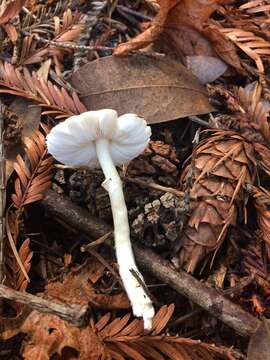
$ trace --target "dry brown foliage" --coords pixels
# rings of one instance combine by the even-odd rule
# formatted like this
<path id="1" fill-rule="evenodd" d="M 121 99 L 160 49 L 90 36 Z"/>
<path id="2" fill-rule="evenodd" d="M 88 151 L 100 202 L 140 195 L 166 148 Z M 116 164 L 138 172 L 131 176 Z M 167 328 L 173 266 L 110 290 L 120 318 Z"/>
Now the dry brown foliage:
<path id="1" fill-rule="evenodd" d="M 28 238 L 25 239 L 19 247 L 19 222 L 14 212 L 9 212 L 7 219 L 7 232 L 9 232 L 8 236 L 10 240 L 10 244 L 6 253 L 5 272 L 6 278 L 5 283 L 9 286 L 16 290 L 25 291 L 27 287 L 28 283 L 28 279 L 26 276 L 30 270 L 31 266 L 31 261 L 33 254 L 30 248 L 30 239 Z M 20 305 L 12 304 L 16 306 L 16 309 L 20 308 Z M 14 257 L 14 246 L 16 255 Z M 23 272 L 21 266 L 23 266 Z M 19 261 L 17 260 L 19 256 Z"/>
<path id="2" fill-rule="evenodd" d="M 159 0 L 160 9 L 157 15 L 154 19 L 151 24 L 148 25 L 145 31 L 129 41 L 118 46 L 114 52 L 117 55 L 123 55 L 131 51 L 143 48 L 162 37 L 161 41 L 165 43 L 170 42 L 170 51 L 175 50 L 185 55 L 197 55 L 201 54 L 206 55 L 213 55 L 213 51 L 211 45 L 203 34 L 204 23 L 208 20 L 210 16 L 217 8 L 219 0 L 173 0 Z"/>
<path id="3" fill-rule="evenodd" d="M 48 156 L 45 140 L 45 136 L 41 131 L 36 131 L 31 138 L 27 138 L 24 140 L 26 148 L 26 161 L 19 155 L 18 155 L 14 164 L 14 168 L 18 176 L 15 181 L 15 194 L 12 195 L 14 206 L 20 210 L 26 205 L 42 199 L 42 194 L 46 189 L 50 187 L 52 174 L 51 173 L 51 165 L 53 164 L 53 160 L 52 156 Z"/>
<path id="4" fill-rule="evenodd" d="M 261 37 L 257 36 L 257 35 L 250 31 L 246 31 L 242 29 L 238 28 L 220 28 L 221 33 L 224 34 L 240 49 L 249 57 L 254 61 L 256 65 L 259 72 L 264 73 L 264 67 L 262 58 L 265 56 L 270 55 L 270 42 Z"/>
<path id="5" fill-rule="evenodd" d="M 47 44 L 40 47 L 39 42 L 36 36 L 35 30 L 29 35 L 24 37 L 22 45 L 22 50 L 20 56 L 19 65 L 27 65 L 41 62 L 47 58 L 51 56 L 56 56 L 61 62 L 64 55 L 72 52 L 72 45 L 74 45 L 76 40 L 84 29 L 84 25 L 83 21 L 82 16 L 79 12 L 72 13 L 70 9 L 66 10 L 64 13 L 62 19 L 57 16 L 54 17 L 54 29 L 52 37 L 49 31 L 47 31 L 48 39 L 44 39 L 47 41 Z M 54 46 L 58 44 L 60 47 L 62 43 L 70 45 L 70 48 L 63 48 Z M 37 26 L 37 34 L 40 30 L 40 23 L 38 28 Z M 51 45 L 50 42 L 56 43 L 55 45 Z M 43 37 L 41 40 L 45 38 L 43 33 Z"/>
<path id="6" fill-rule="evenodd" d="M 45 81 L 41 78 L 38 77 L 37 73 L 33 72 L 30 74 L 29 70 L 25 67 L 21 70 L 17 69 L 8 63 L 0 62 L 0 93 L 7 93 L 27 98 L 37 103 L 42 107 L 47 110 L 42 113 L 44 114 L 51 115 L 57 118 L 64 118 L 86 111 L 85 107 L 79 99 L 78 95 L 74 90 L 69 94 L 67 90 L 63 87 L 58 87 L 50 81 Z"/>
<path id="7" fill-rule="evenodd" d="M 4 29 L 7 34 L 9 39 L 14 43 L 17 39 L 18 38 L 18 34 L 15 26 L 10 23 L 10 21 L 14 19 L 20 12 L 25 3 L 26 0 L 15 0 L 8 3 L 8 4 L 4 1 L 1 2 L 0 9 L 0 26 Z"/>
<path id="8" fill-rule="evenodd" d="M 25 159 L 18 155 L 14 164 L 14 168 L 18 176 L 15 181 L 15 194 L 12 195 L 13 205 L 17 210 L 10 207 L 6 214 L 6 223 L 7 235 L 9 242 L 9 253 L 7 256 L 7 283 L 13 288 L 17 290 L 25 290 L 29 281 L 28 273 L 30 269 L 30 261 L 32 257 L 32 252 L 29 246 L 29 239 L 25 239 L 17 251 L 20 233 L 19 227 L 22 220 L 22 216 L 25 206 L 41 199 L 44 191 L 50 187 L 52 174 L 51 170 L 51 166 L 53 162 L 53 158 L 47 154 L 47 150 L 45 142 L 45 136 L 41 131 L 37 130 L 31 138 L 25 138 L 24 142 L 26 147 L 25 155 Z"/>
<path id="9" fill-rule="evenodd" d="M 190 216 L 182 237 L 182 248 L 180 252 L 180 264 L 188 271 L 193 272 L 200 261 L 212 252 L 216 252 L 222 243 L 227 233 L 229 227 L 235 225 L 238 212 L 243 214 L 243 220 L 246 220 L 246 211 L 244 206 L 248 195 L 244 189 L 247 184 L 252 185 L 255 180 L 256 169 L 258 163 L 263 164 L 265 169 L 268 168 L 269 150 L 264 140 L 269 139 L 269 126 L 267 120 L 267 116 L 269 112 L 269 105 L 264 103 L 261 99 L 261 86 L 253 85 L 237 91 L 235 106 L 237 123 L 242 132 L 237 132 L 229 130 L 222 130 L 214 131 L 210 137 L 202 141 L 194 150 L 190 161 L 183 171 L 181 180 L 183 188 L 188 191 L 192 198 L 198 198 L 190 202 Z M 261 229 L 263 225 L 262 213 L 258 212 L 261 222 Z M 265 235 L 264 240 L 269 241 Z M 256 205 L 258 210 L 263 210 Z M 267 233 L 266 228 L 263 233 Z"/>
<path id="10" fill-rule="evenodd" d="M 36 358 L 44 360 L 48 360 L 52 354 L 56 354 L 66 356 L 73 354 L 77 354 L 77 358 L 83 360 L 113 359 L 118 360 L 124 360 L 128 358 L 136 360 L 164 360 L 168 358 L 175 360 L 186 359 L 184 360 L 215 359 L 235 359 L 233 351 L 228 349 L 218 347 L 195 340 L 173 336 L 165 335 L 164 330 L 174 311 L 174 305 L 169 305 L 161 308 L 155 316 L 151 333 L 144 334 L 142 320 L 137 319 L 130 321 L 130 314 L 117 318 L 111 320 L 112 317 L 110 313 L 103 316 L 96 322 L 92 319 L 88 327 L 81 329 L 75 327 L 61 320 L 57 316 L 42 315 L 35 311 L 31 313 L 22 326 L 21 331 L 28 335 L 24 344 L 23 355 L 26 360 Z"/>
<path id="11" fill-rule="evenodd" d="M 122 291 L 116 294 L 102 293 L 98 290 L 98 283 L 103 277 L 105 273 L 105 266 L 99 261 L 92 257 L 87 264 L 82 267 L 81 266 L 77 272 L 75 269 L 67 274 L 62 281 L 50 281 L 47 286 L 45 293 L 50 298 L 56 299 L 64 303 L 84 305 L 91 304 L 94 308 L 98 308 L 110 310 L 121 309 L 126 309 L 131 308 L 126 294 Z"/>
<path id="12" fill-rule="evenodd" d="M 131 51 L 143 48 L 154 42 L 164 53 L 176 54 L 181 57 L 188 55 L 202 55 L 219 56 L 226 62 L 239 71 L 243 71 L 241 64 L 244 65 L 243 58 L 238 55 L 236 51 L 237 47 L 255 62 L 257 69 L 260 73 L 264 73 L 264 67 L 263 60 L 266 60 L 270 53 L 270 41 L 269 33 L 265 28 L 269 21 L 268 10 L 269 12 L 269 4 L 265 1 L 249 1 L 236 10 L 234 4 L 222 6 L 222 5 L 230 2 L 215 0 L 186 0 L 178 1 L 158 0 L 160 7 L 159 12 L 152 22 L 144 26 L 145 31 L 140 34 L 126 43 L 120 44 L 115 50 L 115 55 L 123 55 Z M 214 11 L 217 11 L 225 17 L 225 21 L 216 22 L 208 19 Z M 245 11 L 246 15 L 242 16 Z"/>

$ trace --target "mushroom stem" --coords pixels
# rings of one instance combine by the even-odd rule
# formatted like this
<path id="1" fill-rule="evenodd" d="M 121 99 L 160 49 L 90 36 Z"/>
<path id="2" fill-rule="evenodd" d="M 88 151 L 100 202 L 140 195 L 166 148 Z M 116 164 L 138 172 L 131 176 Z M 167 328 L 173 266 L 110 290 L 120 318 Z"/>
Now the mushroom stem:
<path id="1" fill-rule="evenodd" d="M 105 176 L 105 180 L 102 185 L 108 191 L 110 199 L 113 217 L 114 227 L 114 232 L 116 255 L 119 267 L 119 272 L 124 286 L 132 306 L 134 315 L 137 316 L 142 316 L 144 320 L 144 325 L 146 329 L 151 329 L 152 321 L 154 314 L 154 310 L 150 299 L 143 288 L 144 283 L 143 278 L 137 268 L 132 249 L 130 238 L 130 231 L 128 219 L 128 214 L 123 192 L 122 183 L 110 154 L 109 147 L 109 141 L 106 139 L 98 139 L 96 142 L 96 151 L 99 162 Z M 138 281 L 134 275 L 134 271 L 136 272 L 141 281 Z"/>

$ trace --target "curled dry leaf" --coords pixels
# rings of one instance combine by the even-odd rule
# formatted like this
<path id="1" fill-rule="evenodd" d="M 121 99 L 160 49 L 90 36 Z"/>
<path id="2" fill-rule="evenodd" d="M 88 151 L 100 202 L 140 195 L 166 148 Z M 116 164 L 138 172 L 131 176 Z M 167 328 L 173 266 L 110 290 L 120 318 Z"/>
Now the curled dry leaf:
<path id="1" fill-rule="evenodd" d="M 182 60 L 184 56 L 206 56 L 215 57 L 220 56 L 224 61 L 240 70 L 241 68 L 240 61 L 233 44 L 222 34 L 213 27 L 209 27 L 209 19 L 212 14 L 218 7 L 220 0 L 178 0 L 173 1 L 169 0 L 159 0 L 160 8 L 159 12 L 152 22 L 146 26 L 145 31 L 126 43 L 120 44 L 114 51 L 114 55 L 124 55 L 134 50 L 141 49 L 154 42 L 156 50 L 160 51 L 166 54 L 171 54 Z"/>
<path id="2" fill-rule="evenodd" d="M 128 309 L 130 306 L 127 296 L 124 292 L 117 294 L 103 294 L 98 291 L 98 286 L 95 290 L 95 285 L 104 274 L 105 266 L 96 260 L 91 258 L 91 261 L 77 272 L 75 271 L 71 272 L 64 277 L 63 281 L 51 282 L 47 285 L 46 295 L 49 297 L 55 298 L 61 301 L 73 304 L 87 305 L 89 301 L 94 308 L 101 308 L 113 310 L 114 309 Z"/>
<path id="3" fill-rule="evenodd" d="M 35 311 L 32 312 L 21 327 L 21 331 L 27 334 L 24 344 L 23 353 L 24 359 L 31 360 L 35 357 L 42 359 L 49 359 L 50 355 L 57 354 L 63 356 L 68 349 L 77 355 L 79 360 L 93 360 L 102 359 L 107 360 L 111 359 L 120 360 L 124 360 L 128 358 L 136 360 L 147 360 L 184 359 L 188 360 L 203 359 L 215 360 L 222 359 L 235 360 L 234 351 L 187 338 L 183 338 L 175 336 L 167 336 L 163 332 L 174 310 L 174 305 L 169 305 L 161 308 L 155 316 L 153 323 L 153 330 L 148 334 L 144 334 L 143 325 L 142 320 L 130 320 L 130 313 L 120 318 L 111 319 L 111 314 L 107 314 L 100 318 L 98 322 L 90 321 L 90 325 L 85 328 L 80 329 L 73 326 L 54 316 L 42 315 Z"/>
<path id="4" fill-rule="evenodd" d="M 97 110 L 101 108 L 113 108 L 120 114 L 133 112 L 143 117 L 150 123 L 155 123 L 167 121 L 191 115 L 207 113 L 213 110 L 208 101 L 207 94 L 205 90 L 192 73 L 188 71 L 185 67 L 165 57 L 161 57 L 141 55 L 135 55 L 126 57 L 106 57 L 89 63 L 81 67 L 72 77 L 72 84 L 79 91 L 86 106 L 92 110 Z"/>
<path id="5" fill-rule="evenodd" d="M 219 0 L 159 0 L 160 9 L 157 15 L 147 29 L 143 33 L 132 39 L 127 43 L 121 44 L 117 47 L 114 53 L 116 55 L 123 55 L 131 51 L 143 48 L 155 41 L 159 38 L 162 33 L 163 36 L 162 41 L 172 43 L 174 48 L 186 55 L 213 55 L 213 51 L 210 44 L 202 34 L 204 23 L 208 20 L 210 16 L 217 8 Z"/>

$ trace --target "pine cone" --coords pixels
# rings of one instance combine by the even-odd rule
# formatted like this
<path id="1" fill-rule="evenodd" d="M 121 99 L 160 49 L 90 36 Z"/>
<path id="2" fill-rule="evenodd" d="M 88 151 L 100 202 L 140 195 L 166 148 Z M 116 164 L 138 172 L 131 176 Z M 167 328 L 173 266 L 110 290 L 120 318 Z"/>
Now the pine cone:
<path id="1" fill-rule="evenodd" d="M 129 165 L 127 171 L 127 175 L 131 177 L 146 177 L 161 184 L 169 186 L 173 186 L 177 185 L 179 176 L 179 172 L 178 167 L 179 161 L 177 157 L 176 151 L 174 147 L 161 141 L 150 141 L 149 146 L 142 155 L 132 161 Z"/>
<path id="2" fill-rule="evenodd" d="M 201 142 L 195 149 L 191 161 L 185 168 L 181 178 L 183 188 L 189 192 L 191 200 L 190 207 L 190 217 L 181 238 L 181 248 L 178 261 L 187 271 L 193 272 L 200 261 L 210 253 L 218 250 L 226 235 L 229 226 L 236 224 L 237 214 L 242 212 L 245 201 L 245 184 L 254 184 L 257 164 L 260 164 L 267 174 L 270 175 L 270 162 L 266 160 L 270 153 L 268 145 L 270 138 L 270 129 L 267 121 L 270 105 L 260 100 L 261 94 L 261 87 L 256 84 L 251 84 L 244 89 L 240 88 L 236 94 L 234 107 L 240 111 L 234 115 L 239 132 L 227 130 L 214 131 L 211 137 Z M 268 224 L 263 223 L 268 215 L 265 208 L 257 200 L 256 207 L 260 213 L 259 217 L 261 230 L 265 235 L 265 241 L 269 242 L 266 229 Z"/>
<path id="3" fill-rule="evenodd" d="M 190 201 L 190 217 L 184 231 L 181 241 L 181 248 L 179 260 L 181 265 L 189 272 L 194 272 L 197 265 L 204 257 L 218 248 L 222 242 L 230 225 L 235 225 L 237 216 L 237 208 L 243 209 L 244 194 L 243 187 L 244 183 L 252 183 L 252 177 L 254 166 L 252 159 L 254 158 L 253 147 L 238 134 L 230 131 L 216 131 L 212 137 L 203 141 L 195 150 L 194 166 L 190 162 L 186 167 L 183 172 L 181 179 L 183 188 L 187 191 L 190 183 L 190 173 L 192 173 L 191 179 L 193 184 L 189 192 L 191 199 L 198 199 Z"/>
<path id="4" fill-rule="evenodd" d="M 101 170 L 92 171 L 86 170 L 79 170 L 72 175 L 69 180 L 70 189 L 69 194 L 71 200 L 82 206 L 86 207 L 92 215 L 97 216 L 105 220 L 110 220 L 112 216 L 110 203 L 109 196 L 106 190 L 102 187 L 102 183 L 104 179 L 104 176 Z"/>
<path id="5" fill-rule="evenodd" d="M 175 243 L 179 241 L 179 235 L 181 232 L 183 225 L 183 217 L 185 213 L 185 209 L 183 201 L 175 195 L 167 192 L 158 197 L 153 201 L 145 204 L 135 219 L 134 218 L 134 209 L 130 210 L 130 220 L 134 219 L 131 224 L 131 234 L 145 245 L 145 246 L 155 248 L 159 250 L 170 250 Z"/>

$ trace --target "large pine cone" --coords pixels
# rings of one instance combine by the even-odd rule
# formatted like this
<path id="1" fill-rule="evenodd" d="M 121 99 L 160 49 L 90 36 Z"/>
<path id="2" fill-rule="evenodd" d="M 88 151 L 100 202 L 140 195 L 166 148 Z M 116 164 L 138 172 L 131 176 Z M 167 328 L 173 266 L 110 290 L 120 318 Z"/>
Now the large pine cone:
<path id="1" fill-rule="evenodd" d="M 230 225 L 235 225 L 238 209 L 243 212 L 244 198 L 245 198 L 244 187 L 245 183 L 252 184 L 255 162 L 253 146 L 249 143 L 240 135 L 231 131 L 216 131 L 211 137 L 201 142 L 194 151 L 192 161 L 184 169 L 181 180 L 184 191 L 188 191 L 191 199 L 190 204 L 190 216 L 187 224 L 184 229 L 181 241 L 181 248 L 179 256 L 180 265 L 185 268 L 188 272 L 193 272 L 200 261 L 207 255 L 218 249 L 224 238 Z M 190 182 L 193 184 L 189 190 Z"/>
<path id="2" fill-rule="evenodd" d="M 228 102 L 233 105 L 234 119 L 233 123 L 237 131 L 223 130 L 215 131 L 212 136 L 200 143 L 194 150 L 191 161 L 185 168 L 181 179 L 183 188 L 188 192 L 191 198 L 190 207 L 190 216 L 181 240 L 181 248 L 178 261 L 187 271 L 193 272 L 200 261 L 212 252 L 217 251 L 226 235 L 229 225 L 235 225 L 237 216 L 245 212 L 245 198 L 249 195 L 244 189 L 253 186 L 259 168 L 270 176 L 270 127 L 267 120 L 270 110 L 270 103 L 261 100 L 262 88 L 257 82 L 249 85 L 245 88 L 239 88 L 234 95 L 229 95 Z M 269 201 L 269 193 L 262 189 L 257 193 L 253 191 L 253 197 L 258 215 L 258 225 L 264 240 L 269 249 L 270 217 L 268 207 Z"/>

